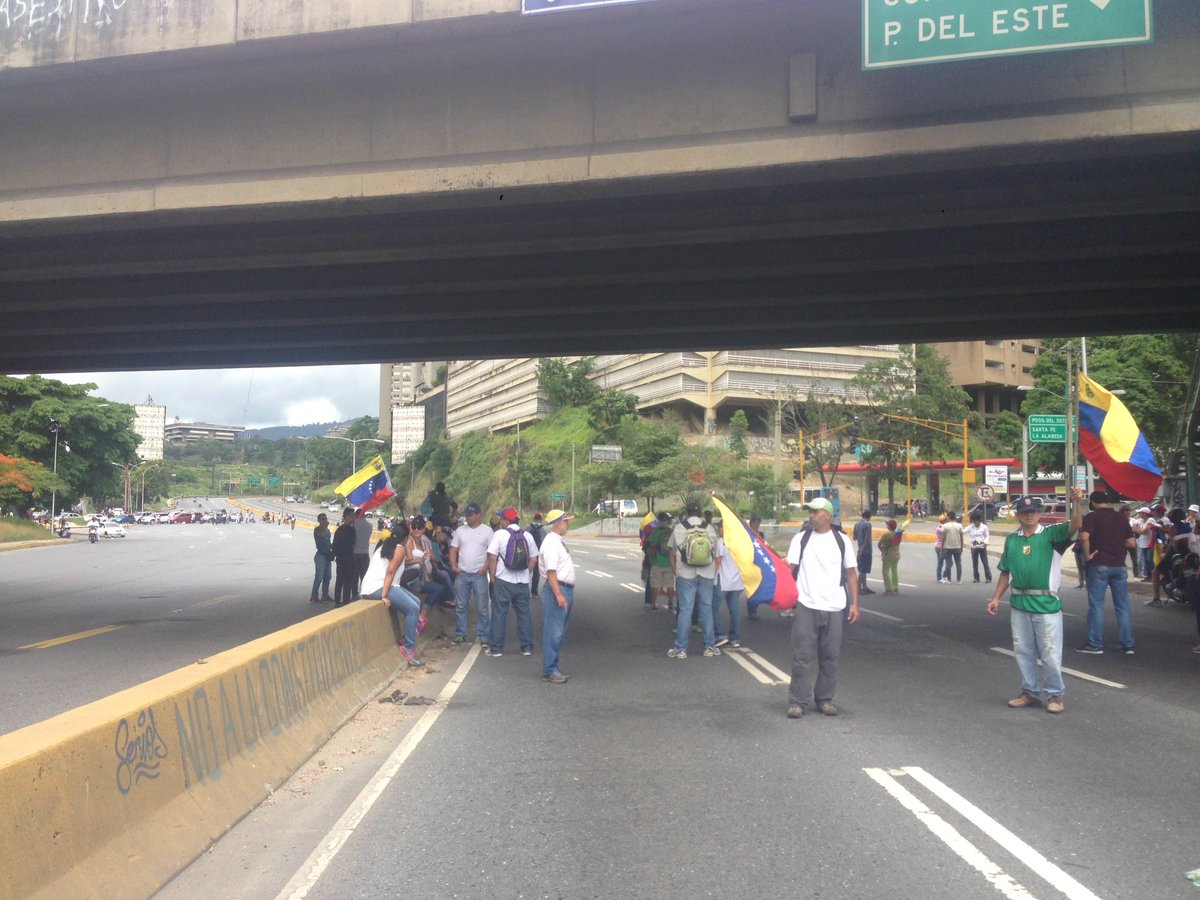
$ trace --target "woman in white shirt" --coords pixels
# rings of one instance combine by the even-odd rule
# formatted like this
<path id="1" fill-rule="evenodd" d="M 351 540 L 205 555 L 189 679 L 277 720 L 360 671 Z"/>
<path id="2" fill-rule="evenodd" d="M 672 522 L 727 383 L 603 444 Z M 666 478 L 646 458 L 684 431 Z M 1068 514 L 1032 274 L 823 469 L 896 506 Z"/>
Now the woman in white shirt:
<path id="1" fill-rule="evenodd" d="M 971 524 L 964 531 L 964 535 L 969 543 L 973 569 L 974 583 L 980 583 L 979 570 L 981 561 L 987 583 L 992 581 L 988 554 L 989 530 L 980 512 L 976 511 L 971 517 Z"/>
<path id="2" fill-rule="evenodd" d="M 409 591 L 401 586 L 400 579 L 406 560 L 406 554 L 400 539 L 396 536 L 391 536 L 377 545 L 371 556 L 362 583 L 362 596 L 367 599 L 382 599 L 385 605 L 404 618 L 403 639 L 400 644 L 401 651 L 410 665 L 416 667 L 424 665 L 415 652 L 415 642 L 418 630 L 421 607 L 420 601 Z"/>

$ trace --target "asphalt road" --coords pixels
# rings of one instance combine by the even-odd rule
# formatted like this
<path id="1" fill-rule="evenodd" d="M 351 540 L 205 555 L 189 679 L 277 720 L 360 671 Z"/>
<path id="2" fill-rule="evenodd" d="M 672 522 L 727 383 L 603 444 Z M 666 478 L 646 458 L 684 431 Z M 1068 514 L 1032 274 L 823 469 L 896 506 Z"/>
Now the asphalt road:
<path id="1" fill-rule="evenodd" d="M 316 782 L 285 787 L 163 891 L 162 897 L 270 898 L 307 877 L 310 897 L 619 897 L 731 896 L 862 898 L 1064 897 L 1143 898 L 1195 896 L 1183 873 L 1200 867 L 1196 794 L 1190 786 L 1200 715 L 1192 612 L 1144 609 L 1135 599 L 1136 657 L 1067 653 L 1067 712 L 1059 717 L 1004 706 L 1019 689 L 1005 615 L 986 617 L 987 585 L 935 585 L 931 547 L 905 547 L 899 597 L 864 597 L 864 619 L 847 629 L 836 699 L 843 715 L 785 718 L 790 622 L 771 613 L 746 625 L 743 653 L 669 660 L 670 618 L 642 608 L 635 547 L 625 540 L 574 540 L 581 571 L 562 667 L 574 677 L 563 687 L 542 683 L 537 657 L 482 658 L 476 650 L 450 649 L 422 692 L 447 698 L 423 718 L 398 719 L 385 741 L 356 740 L 350 760 Z M 399 745 L 411 751 L 367 810 L 355 798 Z M 1067 647 L 1082 644 L 1085 598 L 1068 585 Z M 341 817 L 354 829 L 330 844 Z M 314 869 L 307 860 L 322 847 L 324 864 Z"/>
<path id="2" fill-rule="evenodd" d="M 311 530 L 260 524 L 127 526 L 128 537 L 105 539 L 92 546 L 85 538 L 67 544 L 0 553 L 0 732 L 8 732 L 126 688 L 321 613 L 331 606 L 309 604 L 313 549 Z"/>

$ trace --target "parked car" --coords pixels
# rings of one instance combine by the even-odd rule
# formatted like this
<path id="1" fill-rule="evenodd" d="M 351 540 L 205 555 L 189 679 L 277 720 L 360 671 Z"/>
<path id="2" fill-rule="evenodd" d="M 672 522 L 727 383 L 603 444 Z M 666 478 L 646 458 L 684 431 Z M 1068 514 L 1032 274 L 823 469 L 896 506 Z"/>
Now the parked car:
<path id="1" fill-rule="evenodd" d="M 967 518 L 968 520 L 977 513 L 983 513 L 985 521 L 990 521 L 1001 515 L 1000 509 L 1002 505 L 989 501 L 976 504 L 969 509 Z"/>
<path id="2" fill-rule="evenodd" d="M 123 525 L 113 520 L 99 524 L 98 532 L 101 537 L 116 538 L 122 538 L 126 537 L 127 533 Z"/>
<path id="3" fill-rule="evenodd" d="M 171 512 L 161 512 L 156 515 L 157 524 L 167 524 L 171 522 L 172 516 Z"/>
<path id="4" fill-rule="evenodd" d="M 170 519 L 170 524 L 186 524 L 201 520 L 202 513 L 195 511 L 181 511 L 172 515 Z"/>
<path id="5" fill-rule="evenodd" d="M 137 518 L 131 514 L 123 514 L 112 517 L 109 521 L 123 525 L 136 524 Z"/>
<path id="6" fill-rule="evenodd" d="M 136 523 L 142 525 L 155 524 L 159 521 L 157 515 L 151 512 L 144 512 L 136 517 Z"/>

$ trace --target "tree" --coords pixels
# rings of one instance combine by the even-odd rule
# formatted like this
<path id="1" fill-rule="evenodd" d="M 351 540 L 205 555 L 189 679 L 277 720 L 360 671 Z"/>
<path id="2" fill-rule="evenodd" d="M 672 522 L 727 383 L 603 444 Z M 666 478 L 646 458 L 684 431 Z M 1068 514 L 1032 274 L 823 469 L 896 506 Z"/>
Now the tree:
<path id="1" fill-rule="evenodd" d="M 57 473 L 60 479 L 63 505 L 70 505 L 83 496 L 106 497 L 122 494 L 124 474 L 111 463 L 131 464 L 137 462 L 136 449 L 139 439 L 133 428 L 135 414 L 132 406 L 107 401 L 89 394 L 97 387 L 93 384 L 68 384 L 36 375 L 21 378 L 0 375 L 0 452 L 39 463 L 54 472 L 55 426 L 58 430 Z M 49 492 L 43 487 L 36 496 L 49 502 Z"/>
<path id="2" fill-rule="evenodd" d="M 546 358 L 539 360 L 537 367 L 539 389 L 544 393 L 548 402 L 554 410 L 569 406 L 583 407 L 588 405 L 598 395 L 598 389 L 589 377 L 594 366 L 594 358 L 584 357 L 569 364 L 562 359 Z"/>
<path id="3" fill-rule="evenodd" d="M 19 457 L 0 454 L 0 513 L 21 515 L 32 505 L 34 494 L 49 492 L 62 485 L 61 480 L 39 463 Z"/>
<path id="4" fill-rule="evenodd" d="M 744 410 L 738 408 L 730 418 L 728 446 L 729 451 L 740 461 L 746 460 L 749 454 L 747 439 L 749 428 L 749 422 Z"/>
<path id="5" fill-rule="evenodd" d="M 623 418 L 637 413 L 637 398 L 635 394 L 615 389 L 607 389 L 598 393 L 588 406 L 589 423 L 603 439 L 610 440 Z"/>
<path id="6" fill-rule="evenodd" d="M 1020 417 L 1010 411 L 1004 410 L 984 425 L 983 436 L 984 443 L 991 452 L 997 455 L 1019 457 L 1022 445 L 1022 431 L 1023 427 Z"/>

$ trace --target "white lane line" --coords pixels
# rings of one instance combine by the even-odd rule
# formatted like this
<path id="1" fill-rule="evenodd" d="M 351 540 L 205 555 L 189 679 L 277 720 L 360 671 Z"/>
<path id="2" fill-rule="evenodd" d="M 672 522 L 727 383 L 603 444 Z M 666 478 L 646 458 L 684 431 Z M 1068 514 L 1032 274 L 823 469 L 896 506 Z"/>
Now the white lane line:
<path id="1" fill-rule="evenodd" d="M 1102 685 L 1118 689 L 1125 689 L 1127 685 L 1112 681 L 1077 670 L 1065 667 L 1061 667 L 1061 671 L 1065 674 L 1069 674 L 1075 677 Z M 996 647 L 992 647 L 991 650 L 1007 656 L 1015 658 L 1015 653 L 1011 650 L 1004 648 Z"/>
<path id="2" fill-rule="evenodd" d="M 573 554 L 584 555 L 591 555 L 591 552 L 589 551 L 576 548 L 571 551 Z"/>
<path id="3" fill-rule="evenodd" d="M 790 683 L 791 677 L 790 675 L 774 665 L 769 661 L 758 654 L 748 650 L 744 650 L 744 654 L 782 683 Z"/>
<path id="4" fill-rule="evenodd" d="M 626 554 L 617 555 L 611 554 L 606 554 L 606 557 L 610 559 L 619 560 L 623 561 L 629 558 Z"/>
<path id="5" fill-rule="evenodd" d="M 904 771 L 954 809 L 1070 900 L 1100 900 L 1095 894 L 991 817 L 934 777 L 919 767 L 902 767 Z"/>
<path id="6" fill-rule="evenodd" d="M 620 586 L 634 593 L 643 594 L 645 589 L 645 585 L 640 585 L 629 583 L 621 583 Z"/>
<path id="7" fill-rule="evenodd" d="M 724 654 L 753 676 L 756 680 L 765 685 L 775 685 L 781 683 L 776 681 L 745 660 L 741 654 L 731 653 Z"/>
<path id="8" fill-rule="evenodd" d="M 1012 900 L 1033 900 L 1033 895 L 972 844 L 956 829 L 940 816 L 935 813 L 889 774 L 878 768 L 864 768 L 864 772 L 881 786 L 933 833 L 965 861 L 979 872 L 999 891 Z"/>
<path id="9" fill-rule="evenodd" d="M 898 586 L 913 587 L 917 587 L 919 585 L 902 582 L 897 582 Z M 868 583 L 874 582 L 874 583 L 882 585 L 882 579 L 877 579 L 869 578 Z"/>
<path id="10" fill-rule="evenodd" d="M 872 615 L 887 620 L 895 622 L 903 622 L 903 619 L 880 612 L 864 608 L 860 605 L 859 609 L 861 613 Z"/>
<path id="11" fill-rule="evenodd" d="M 476 642 L 436 700 L 412 728 L 322 841 L 278 894 L 276 900 L 303 900 L 319 879 L 407 759 L 432 727 L 460 686 L 481 652 L 482 645 Z"/>
<path id="12" fill-rule="evenodd" d="M 599 577 L 608 578 L 612 578 L 612 575 L 608 573 L 596 570 L 584 570 L 589 574 Z"/>

